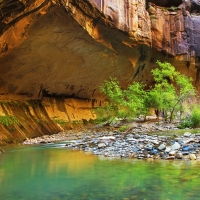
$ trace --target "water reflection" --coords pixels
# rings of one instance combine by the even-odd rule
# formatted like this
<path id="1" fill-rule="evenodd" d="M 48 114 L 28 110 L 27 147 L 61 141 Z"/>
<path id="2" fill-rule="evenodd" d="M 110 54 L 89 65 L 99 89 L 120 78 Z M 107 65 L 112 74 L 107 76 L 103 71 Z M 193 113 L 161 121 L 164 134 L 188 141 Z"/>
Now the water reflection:
<path id="1" fill-rule="evenodd" d="M 41 146 L 31 146 L 7 147 L 6 152 L 3 156 L 0 156 L 0 199 L 8 199 L 12 200 L 21 199 L 78 199 L 98 199 L 120 199 L 124 198 L 135 199 L 154 199 L 163 200 L 167 199 L 174 200 L 190 200 L 200 199 L 199 190 L 200 184 L 199 180 L 200 176 L 200 162 L 162 161 L 150 162 L 139 160 L 103 159 L 83 152 L 75 151 L 70 151 L 64 148 L 62 144 L 57 145 L 53 144 Z"/>

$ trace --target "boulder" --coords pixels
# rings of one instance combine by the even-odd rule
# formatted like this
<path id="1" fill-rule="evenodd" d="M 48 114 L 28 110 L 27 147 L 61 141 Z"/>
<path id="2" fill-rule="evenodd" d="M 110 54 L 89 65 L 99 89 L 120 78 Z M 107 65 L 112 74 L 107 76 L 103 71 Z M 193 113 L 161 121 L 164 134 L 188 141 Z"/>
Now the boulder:
<path id="1" fill-rule="evenodd" d="M 167 146 L 169 147 L 166 147 L 165 152 L 168 153 L 171 151 L 171 147 Z"/>
<path id="2" fill-rule="evenodd" d="M 197 158 L 195 154 L 189 154 L 190 161 L 191 160 L 196 160 Z"/>
<path id="3" fill-rule="evenodd" d="M 183 154 L 180 152 L 178 152 L 175 157 L 178 159 L 182 159 L 183 158 Z"/>
<path id="4" fill-rule="evenodd" d="M 190 137 L 192 134 L 189 132 L 185 132 L 184 135 L 184 137 Z"/>
<path id="5" fill-rule="evenodd" d="M 182 148 L 182 151 L 190 151 L 191 149 L 191 147 L 190 146 L 186 146 Z"/>
<path id="6" fill-rule="evenodd" d="M 179 143 L 177 142 L 175 142 L 171 147 L 171 149 L 172 151 L 177 150 L 181 147 Z"/>
<path id="7" fill-rule="evenodd" d="M 170 157 L 171 156 L 174 156 L 177 152 L 178 151 L 173 151 L 175 150 L 169 152 Z"/>
<path id="8" fill-rule="evenodd" d="M 158 150 L 156 149 L 152 149 L 151 152 L 152 155 L 158 154 Z"/>
<path id="9" fill-rule="evenodd" d="M 157 148 L 160 150 L 164 150 L 166 147 L 167 146 L 163 143 Z"/>

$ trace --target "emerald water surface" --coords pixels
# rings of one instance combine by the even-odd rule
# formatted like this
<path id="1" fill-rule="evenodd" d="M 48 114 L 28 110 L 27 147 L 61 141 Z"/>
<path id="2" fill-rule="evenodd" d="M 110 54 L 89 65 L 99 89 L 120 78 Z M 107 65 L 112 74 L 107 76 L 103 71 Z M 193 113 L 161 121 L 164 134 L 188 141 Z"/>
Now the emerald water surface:
<path id="1" fill-rule="evenodd" d="M 71 151 L 63 147 L 63 144 L 50 144 L 42 146 L 20 146 L 4 147 L 5 153 L 0 155 L 0 200 L 91 200 L 115 200 L 122 199 L 126 200 L 130 199 L 147 200 L 200 200 L 200 162 L 183 161 L 163 161 L 149 162 L 141 160 L 122 160 L 118 159 L 108 160 L 82 152 L 76 151 Z"/>

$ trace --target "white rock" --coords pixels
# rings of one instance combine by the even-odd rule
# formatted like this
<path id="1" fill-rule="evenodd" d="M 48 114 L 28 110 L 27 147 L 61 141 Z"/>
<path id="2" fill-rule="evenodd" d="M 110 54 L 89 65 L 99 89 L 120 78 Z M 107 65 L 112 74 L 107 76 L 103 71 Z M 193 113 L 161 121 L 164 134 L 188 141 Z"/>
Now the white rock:
<path id="1" fill-rule="evenodd" d="M 157 148 L 160 150 L 164 150 L 166 147 L 167 146 L 163 143 Z"/>
<path id="2" fill-rule="evenodd" d="M 191 138 L 187 140 L 182 141 L 184 142 L 184 144 L 192 143 L 190 142 L 195 142 L 195 138 Z"/>
<path id="3" fill-rule="evenodd" d="M 175 142 L 171 147 L 172 152 L 173 150 L 177 150 L 181 147 L 179 143 L 177 142 Z"/>
<path id="4" fill-rule="evenodd" d="M 196 160 L 197 159 L 195 154 L 189 154 L 190 161 L 191 160 Z"/>
<path id="5" fill-rule="evenodd" d="M 169 147 L 166 147 L 165 152 L 168 153 L 171 151 L 171 147 L 167 146 Z"/>
<path id="6" fill-rule="evenodd" d="M 101 140 L 113 140 L 117 139 L 113 136 L 104 136 L 99 138 Z"/>
<path id="7" fill-rule="evenodd" d="M 160 142 L 157 140 L 151 140 L 150 142 L 156 145 L 158 145 Z"/>
<path id="8" fill-rule="evenodd" d="M 184 135 L 186 137 L 190 137 L 191 135 L 191 133 L 189 132 L 185 132 Z"/>
<path id="9" fill-rule="evenodd" d="M 105 148 L 106 146 L 106 144 L 104 143 L 99 143 L 98 146 L 98 148 Z"/>

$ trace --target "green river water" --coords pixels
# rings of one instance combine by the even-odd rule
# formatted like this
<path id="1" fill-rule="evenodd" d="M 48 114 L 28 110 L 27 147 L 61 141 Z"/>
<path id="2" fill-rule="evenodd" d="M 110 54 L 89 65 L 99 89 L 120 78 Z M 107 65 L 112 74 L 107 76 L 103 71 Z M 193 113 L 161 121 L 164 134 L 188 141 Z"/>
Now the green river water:
<path id="1" fill-rule="evenodd" d="M 77 151 L 73 151 L 63 148 L 64 144 L 59 143 L 40 146 L 16 146 L 4 147 L 5 153 L 0 155 L 0 200 L 119 200 L 129 200 L 133 199 L 144 200 L 200 200 L 200 162 L 182 161 L 161 161 L 149 162 L 141 160 L 135 160 L 105 159 L 89 154 Z"/>

